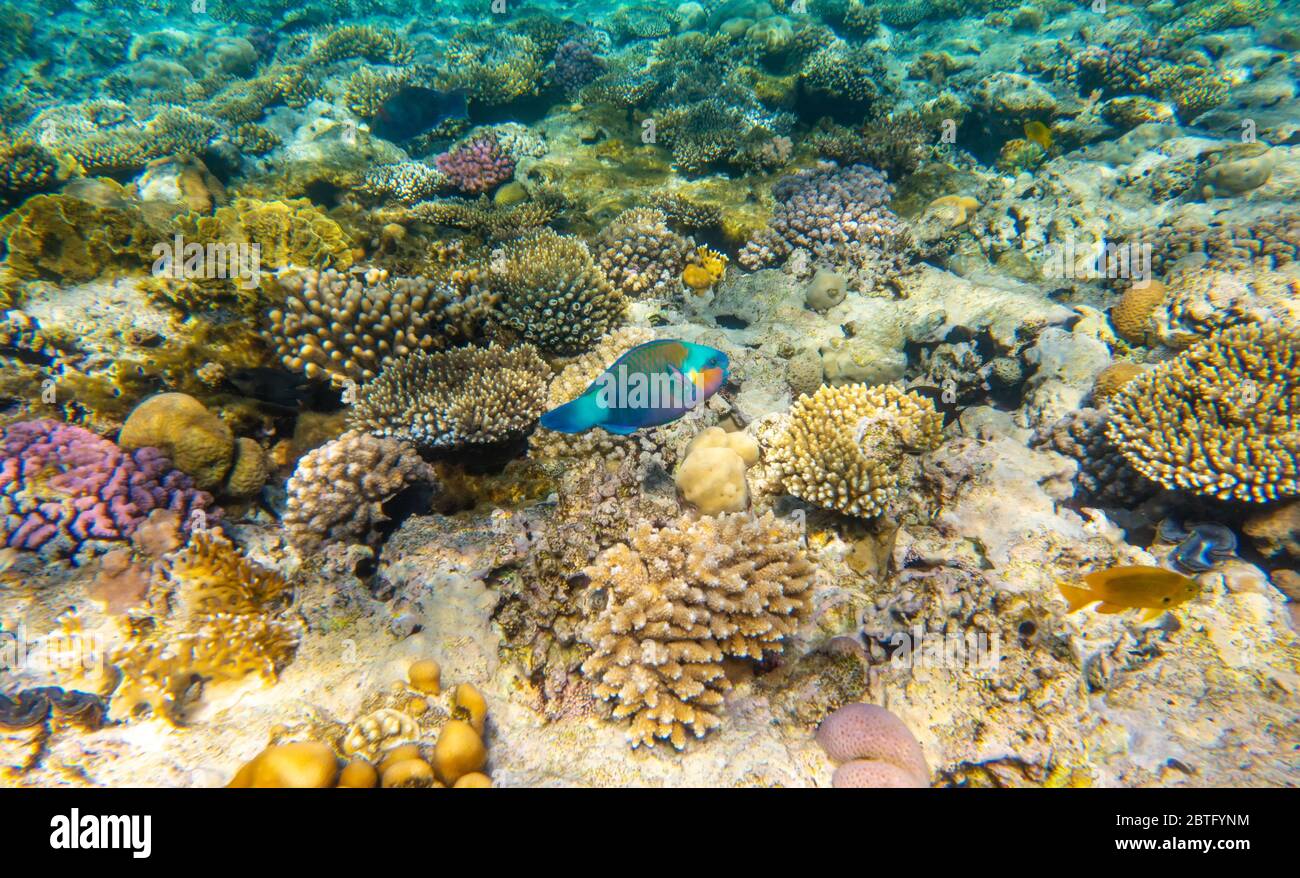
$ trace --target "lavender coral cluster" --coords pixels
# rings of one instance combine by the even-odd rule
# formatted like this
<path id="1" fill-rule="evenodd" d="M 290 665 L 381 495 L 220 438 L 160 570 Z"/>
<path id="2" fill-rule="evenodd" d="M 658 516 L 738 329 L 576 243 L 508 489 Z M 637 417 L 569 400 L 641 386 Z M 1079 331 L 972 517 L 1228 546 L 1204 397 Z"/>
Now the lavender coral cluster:
<path id="1" fill-rule="evenodd" d="M 910 237 L 906 225 L 885 205 L 893 192 L 884 174 L 866 165 L 857 164 L 842 168 L 826 163 L 816 169 L 804 170 L 778 181 L 773 187 L 773 198 L 777 206 L 769 228 L 755 236 L 741 251 L 738 261 L 747 268 L 754 269 L 783 260 L 798 248 L 806 250 L 816 259 L 836 265 L 860 264 L 871 251 L 894 252 Z"/>
<path id="2" fill-rule="evenodd" d="M 100 541 L 128 540 L 153 509 L 175 510 L 187 524 L 192 510 L 208 508 L 212 495 L 194 489 L 190 477 L 175 469 L 161 450 L 147 447 L 128 451 L 82 428 L 46 419 L 11 424 L 0 435 L 0 537 L 6 546 L 39 551 L 47 557 L 73 557 Z"/>
<path id="3" fill-rule="evenodd" d="M 446 153 L 438 155 L 435 159 L 435 165 L 451 185 L 461 192 L 476 194 L 487 192 L 512 178 L 515 168 L 515 159 L 502 148 L 495 134 L 488 132 L 477 136 Z"/>
<path id="4" fill-rule="evenodd" d="M 565 41 L 557 47 L 553 60 L 553 80 L 571 96 L 576 95 L 583 87 L 589 84 L 605 71 L 605 62 L 596 53 L 592 45 L 585 40 L 574 38 Z"/>

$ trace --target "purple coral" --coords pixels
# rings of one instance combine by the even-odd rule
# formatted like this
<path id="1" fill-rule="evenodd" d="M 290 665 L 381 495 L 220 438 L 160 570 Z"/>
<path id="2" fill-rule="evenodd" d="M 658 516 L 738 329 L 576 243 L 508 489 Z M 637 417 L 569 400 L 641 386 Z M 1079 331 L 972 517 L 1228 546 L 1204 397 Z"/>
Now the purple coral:
<path id="1" fill-rule="evenodd" d="M 481 194 L 512 178 L 516 160 L 501 148 L 495 134 L 488 132 L 477 136 L 460 146 L 435 158 L 436 167 L 444 174 L 450 184 L 462 192 L 470 194 Z"/>
<path id="2" fill-rule="evenodd" d="M 894 251 L 909 234 L 905 224 L 884 205 L 893 192 L 884 174 L 862 163 L 843 168 L 827 163 L 816 169 L 800 171 L 777 182 L 772 191 L 776 209 L 768 229 L 755 236 L 738 255 L 740 263 L 751 270 L 784 259 L 795 249 L 804 248 L 816 258 L 835 264 L 857 263 L 854 251 L 869 248 L 885 251 Z"/>
<path id="3" fill-rule="evenodd" d="M 0 433 L 0 537 L 6 546 L 40 551 L 43 555 L 66 556 L 76 555 L 86 542 L 127 540 L 153 509 L 164 508 L 178 512 L 186 525 L 192 511 L 206 509 L 212 501 L 211 495 L 194 489 L 191 478 L 173 467 L 164 453 L 155 447 L 128 451 L 82 428 L 46 419 L 11 424 Z"/>
<path id="4" fill-rule="evenodd" d="M 563 88 L 568 95 L 574 95 L 584 86 L 596 79 L 605 69 L 604 61 L 596 54 L 592 45 L 582 39 L 570 39 L 558 45 L 554 57 L 554 81 Z"/>

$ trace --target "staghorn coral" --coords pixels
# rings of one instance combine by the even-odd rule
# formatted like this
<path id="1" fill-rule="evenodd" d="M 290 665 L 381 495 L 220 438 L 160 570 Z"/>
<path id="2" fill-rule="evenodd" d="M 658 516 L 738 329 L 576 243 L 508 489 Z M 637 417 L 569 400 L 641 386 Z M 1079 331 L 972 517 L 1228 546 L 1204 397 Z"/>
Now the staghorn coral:
<path id="1" fill-rule="evenodd" d="M 606 332 L 623 322 L 626 309 L 626 297 L 612 286 L 584 243 L 578 238 L 560 235 L 548 228 L 535 234 L 507 245 L 494 257 L 484 282 L 489 291 L 499 296 L 498 307 L 502 322 L 525 340 L 548 352 L 565 355 L 586 351 Z"/>
<path id="2" fill-rule="evenodd" d="M 375 544 L 380 537 L 380 526 L 389 519 L 383 510 L 383 505 L 406 488 L 416 483 L 437 484 L 431 467 L 423 462 L 413 448 L 405 442 L 351 431 L 310 452 L 301 459 L 286 487 L 287 501 L 283 520 L 289 543 L 301 552 L 310 552 L 335 542 Z"/>
<path id="3" fill-rule="evenodd" d="M 544 410 L 548 367 L 530 344 L 507 350 L 494 344 L 487 348 L 462 348 L 432 353 L 417 351 L 393 361 L 374 379 L 361 387 L 350 413 L 350 423 L 354 428 L 415 443 L 422 448 L 455 448 L 499 442 L 525 434 Z"/>
<path id="4" fill-rule="evenodd" d="M 603 551 L 585 571 L 594 588 L 608 592 L 608 604 L 582 628 L 580 638 L 593 649 L 581 669 L 593 681 L 595 696 L 614 703 L 613 717 L 632 719 L 628 737 L 633 747 L 669 740 L 679 750 L 685 746 L 688 733 L 699 739 L 719 725 L 724 695 L 730 686 L 721 664 L 728 659 L 761 660 L 765 654 L 779 653 L 808 611 L 814 568 L 801 551 L 797 534 L 770 513 L 760 516 L 737 514 L 695 520 L 683 519 L 659 529 L 643 521 L 630 534 L 630 540 Z"/>
<path id="5" fill-rule="evenodd" d="M 488 105 L 505 104 L 536 91 L 546 66 L 539 45 L 528 37 L 508 32 L 491 24 L 464 27 L 446 44 L 445 53 L 436 78 L 437 86 L 442 89 L 463 91 L 469 96 Z"/>
<path id="6" fill-rule="evenodd" d="M 403 65 L 411 63 L 414 53 L 402 38 L 390 30 L 361 25 L 349 25 L 333 29 L 313 45 L 306 61 L 312 65 L 322 65 L 350 58 L 363 58 L 372 62 L 393 65 Z"/>
<path id="7" fill-rule="evenodd" d="M 611 282 L 626 295 L 662 294 L 675 288 L 678 277 L 691 257 L 694 246 L 694 240 L 679 236 L 668 228 L 666 214 L 656 209 L 634 208 L 622 212 L 604 228 L 592 245 L 601 267 Z"/>
<path id="8" fill-rule="evenodd" d="M 881 514 L 897 494 L 901 464 L 907 455 L 933 450 L 939 446 L 944 421 L 928 398 L 887 385 L 849 384 L 838 387 L 822 386 L 811 396 L 800 397 L 792 407 L 789 427 L 769 452 L 769 460 L 787 492 L 816 505 L 867 519 Z"/>
<path id="9" fill-rule="evenodd" d="M 0 534 L 6 546 L 35 550 L 47 557 L 74 557 L 102 550 L 129 539 L 153 509 L 169 509 L 178 513 L 188 528 L 192 513 L 209 509 L 211 495 L 194 489 L 189 477 L 172 467 L 169 460 L 157 448 L 142 448 L 130 452 L 83 429 L 49 420 L 13 423 L 0 432 Z"/>
<path id="10" fill-rule="evenodd" d="M 1112 397 L 1107 436 L 1136 470 L 1163 486 L 1221 499 L 1260 503 L 1300 494 L 1300 425 L 1296 424 L 1300 407 L 1300 330 L 1293 324 L 1274 322 L 1236 326 L 1198 343 L 1171 360 L 1130 381 Z"/>
<path id="11" fill-rule="evenodd" d="M 356 190 L 377 197 L 397 200 L 408 204 L 418 202 L 431 196 L 446 185 L 446 178 L 439 170 L 423 162 L 406 161 L 368 168 Z"/>
<path id="12" fill-rule="evenodd" d="M 492 309 L 493 297 L 479 292 L 462 297 L 450 286 L 421 278 L 390 277 L 386 271 L 371 268 L 363 274 L 342 274 L 333 270 L 298 273 L 280 280 L 288 295 L 282 307 L 269 311 L 265 336 L 285 366 L 313 378 L 328 377 L 338 385 L 350 380 L 360 383 L 373 380 L 387 364 L 416 350 L 434 350 L 478 338 Z"/>
<path id="13" fill-rule="evenodd" d="M 26 137 L 11 138 L 0 135 L 0 206 L 14 205 L 30 194 L 51 188 L 58 178 L 58 164 L 56 156 L 38 142 Z"/>
<path id="14" fill-rule="evenodd" d="M 129 642 L 111 651 L 108 659 L 122 674 L 113 696 L 114 713 L 131 718 L 149 714 L 180 725 L 203 684 L 235 681 L 254 674 L 271 683 L 292 659 L 304 631 L 302 623 L 283 609 L 291 591 L 285 578 L 246 559 L 229 540 L 212 531 L 200 531 L 166 564 L 166 593 L 149 613 L 131 614 L 125 621 Z"/>

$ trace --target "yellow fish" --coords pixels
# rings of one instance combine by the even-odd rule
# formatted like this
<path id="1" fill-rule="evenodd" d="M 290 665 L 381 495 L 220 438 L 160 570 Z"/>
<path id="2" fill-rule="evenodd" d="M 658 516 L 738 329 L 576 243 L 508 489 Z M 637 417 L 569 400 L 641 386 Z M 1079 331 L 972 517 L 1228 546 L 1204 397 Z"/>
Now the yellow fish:
<path id="1" fill-rule="evenodd" d="M 1145 609 L 1140 622 L 1153 621 L 1166 611 L 1199 595 L 1200 587 L 1194 579 L 1173 571 L 1153 566 L 1132 565 L 1109 568 L 1088 573 L 1081 578 L 1088 588 L 1059 581 L 1058 587 L 1071 606 L 1069 612 L 1074 612 L 1098 601 L 1097 613 L 1105 614 L 1119 613 L 1127 609 Z"/>
<path id="2" fill-rule="evenodd" d="M 1053 144 L 1053 139 L 1050 128 L 1044 123 L 1037 121 L 1031 121 L 1024 124 L 1024 132 L 1027 139 L 1037 144 L 1046 152 L 1051 152 Z"/>

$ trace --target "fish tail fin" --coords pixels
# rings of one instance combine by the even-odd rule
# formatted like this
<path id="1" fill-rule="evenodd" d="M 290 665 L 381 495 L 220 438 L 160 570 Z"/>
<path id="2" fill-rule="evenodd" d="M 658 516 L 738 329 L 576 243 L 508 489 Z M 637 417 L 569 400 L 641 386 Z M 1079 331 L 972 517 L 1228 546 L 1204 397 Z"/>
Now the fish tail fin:
<path id="1" fill-rule="evenodd" d="M 580 433 L 599 425 L 604 419 L 606 411 L 596 404 L 596 395 L 583 395 L 540 416 L 541 427 L 557 432 L 571 434 Z"/>
<path id="2" fill-rule="evenodd" d="M 1069 612 L 1074 612 L 1096 601 L 1097 597 L 1089 590 L 1058 580 L 1058 588 L 1069 604 Z"/>
<path id="3" fill-rule="evenodd" d="M 1162 607 L 1146 609 L 1139 619 L 1139 624 L 1145 624 L 1154 621 L 1163 615 L 1167 610 Z"/>

